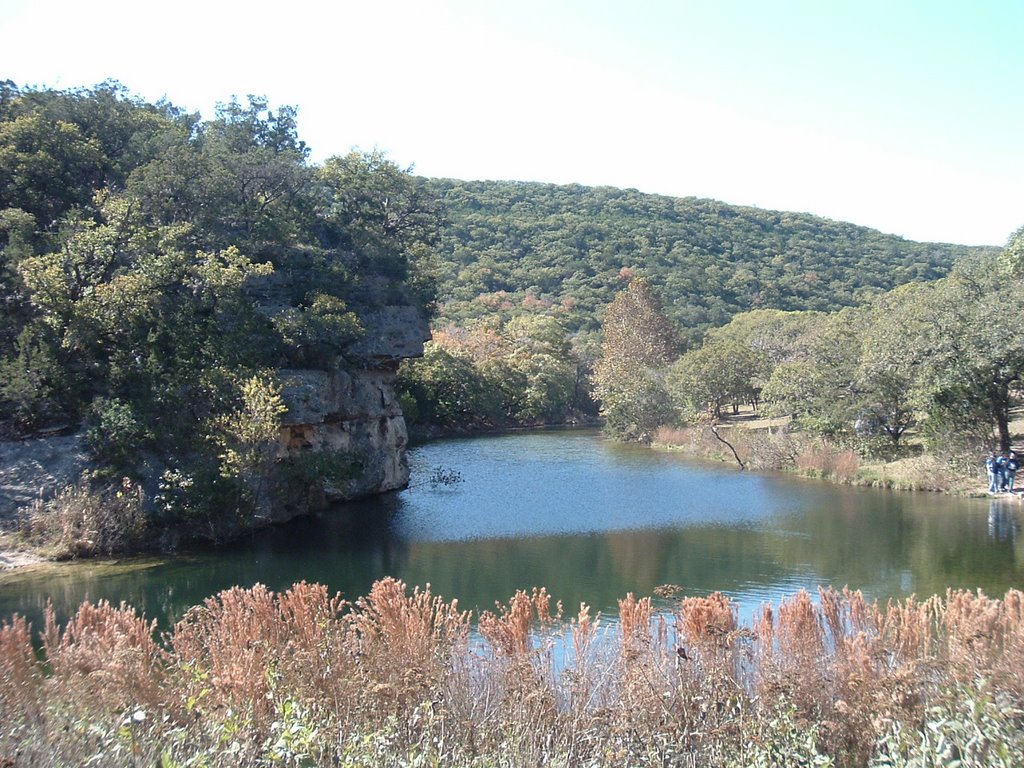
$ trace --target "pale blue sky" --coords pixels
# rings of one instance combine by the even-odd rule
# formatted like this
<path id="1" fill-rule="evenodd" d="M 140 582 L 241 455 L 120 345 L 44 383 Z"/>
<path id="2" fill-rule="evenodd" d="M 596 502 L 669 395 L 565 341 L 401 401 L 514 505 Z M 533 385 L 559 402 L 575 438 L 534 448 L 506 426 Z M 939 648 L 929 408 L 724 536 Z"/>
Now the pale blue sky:
<path id="1" fill-rule="evenodd" d="M 318 160 L 356 148 L 382 148 L 396 161 L 428 176 L 605 184 L 671 195 L 711 197 L 732 203 L 815 213 L 922 240 L 1000 244 L 1024 221 L 1024 4 L 1021 0 L 925 1 L 735 1 L 407 0 L 266 3 L 184 0 L 171 4 L 147 4 L 133 0 L 0 0 L 0 75 L 19 83 L 69 88 L 115 78 L 146 99 L 161 98 L 211 116 L 215 102 L 252 92 L 299 108 L 300 132 Z"/>

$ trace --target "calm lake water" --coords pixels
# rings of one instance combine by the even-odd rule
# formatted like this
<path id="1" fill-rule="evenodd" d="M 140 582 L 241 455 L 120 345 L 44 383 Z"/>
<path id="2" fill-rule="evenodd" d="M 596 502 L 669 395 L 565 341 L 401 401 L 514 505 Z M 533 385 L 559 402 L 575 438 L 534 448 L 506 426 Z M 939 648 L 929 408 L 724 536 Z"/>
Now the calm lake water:
<path id="1" fill-rule="evenodd" d="M 506 601 L 517 589 L 543 585 L 572 612 L 581 601 L 614 614 L 617 600 L 630 591 L 644 596 L 663 583 L 678 584 L 689 596 L 721 591 L 739 601 L 744 617 L 761 605 L 802 588 L 849 585 L 877 598 L 943 592 L 948 588 L 980 588 L 993 595 L 1024 586 L 1024 512 L 1018 502 L 958 499 L 932 494 L 895 493 L 743 472 L 727 465 L 691 464 L 670 453 L 610 443 L 591 431 L 530 433 L 440 441 L 411 449 L 413 480 L 410 489 L 262 533 L 229 549 L 169 559 L 79 564 L 0 575 L 0 618 L 19 611 L 37 621 L 48 598 L 63 617 L 84 599 L 126 601 L 167 624 L 192 605 L 228 586 L 261 583 L 279 591 L 300 580 L 321 582 L 351 598 L 364 594 L 375 580 L 389 574 L 459 601 L 462 607 L 485 609 Z M 459 471 L 464 482 L 448 487 L 431 485 L 427 479 L 436 466 Z"/>

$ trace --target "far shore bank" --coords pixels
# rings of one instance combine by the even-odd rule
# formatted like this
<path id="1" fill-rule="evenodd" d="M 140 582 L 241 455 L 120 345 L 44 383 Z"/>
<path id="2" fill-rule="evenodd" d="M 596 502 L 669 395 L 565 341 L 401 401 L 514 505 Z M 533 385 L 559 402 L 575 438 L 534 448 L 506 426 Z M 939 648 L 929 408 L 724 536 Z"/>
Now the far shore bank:
<path id="1" fill-rule="evenodd" d="M 897 491 L 924 491 L 970 498 L 1010 498 L 1020 501 L 1019 490 L 1012 493 L 989 494 L 980 456 L 976 468 L 966 462 L 954 463 L 924 452 L 917 446 L 905 446 L 897 458 L 866 458 L 853 449 L 797 430 L 789 431 L 785 420 L 763 418 L 748 408 L 745 413 L 718 423 L 716 431 L 705 425 L 677 428 L 661 427 L 652 437 L 651 448 L 681 453 L 691 459 L 729 464 L 751 471 L 785 474 L 847 485 L 879 488 Z"/>
<path id="2" fill-rule="evenodd" d="M 603 423 L 599 418 L 562 422 L 503 426 L 475 425 L 459 427 L 449 427 L 434 425 L 409 425 L 407 428 L 411 445 L 417 445 L 442 439 L 490 435 L 513 434 L 525 432 L 583 429 L 599 429 Z"/>
<path id="3" fill-rule="evenodd" d="M 1024 503 L 1024 490 L 1016 489 L 1012 492 L 989 493 L 984 485 L 971 478 L 963 478 L 953 486 L 930 484 L 905 480 L 906 470 L 902 469 L 907 460 L 899 460 L 895 462 L 873 462 L 863 466 L 855 477 L 838 478 L 829 474 L 801 471 L 796 468 L 789 469 L 781 468 L 767 469 L 744 467 L 747 471 L 763 472 L 767 474 L 780 474 L 844 485 L 875 488 L 903 492 L 919 492 L 938 493 L 970 498 L 986 498 L 1011 500 Z M 652 449 L 670 452 L 684 452 L 688 459 L 717 464 L 733 465 L 739 471 L 734 457 L 713 453 L 698 455 L 692 453 L 689 448 L 668 443 L 651 442 Z"/>

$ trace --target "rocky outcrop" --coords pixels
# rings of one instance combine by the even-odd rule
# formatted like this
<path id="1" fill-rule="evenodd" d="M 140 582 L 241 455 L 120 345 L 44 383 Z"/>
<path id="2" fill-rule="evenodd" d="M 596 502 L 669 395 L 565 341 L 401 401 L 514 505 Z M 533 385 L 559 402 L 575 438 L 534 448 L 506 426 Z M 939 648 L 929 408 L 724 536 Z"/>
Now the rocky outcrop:
<path id="1" fill-rule="evenodd" d="M 63 435 L 51 437 L 0 442 L 0 521 L 10 521 L 19 509 L 31 505 L 34 501 L 50 499 L 64 488 L 77 482 L 83 470 L 89 466 L 89 460 L 81 435 Z"/>
<path id="2" fill-rule="evenodd" d="M 416 308 L 409 305 L 389 305 L 365 312 L 360 315 L 365 331 L 361 338 L 349 347 L 346 356 L 376 366 L 396 364 L 402 359 L 421 357 L 424 351 L 424 343 L 431 338 L 429 326 Z"/>
<path id="3" fill-rule="evenodd" d="M 379 308 L 360 316 L 366 333 L 346 353 L 347 367 L 330 370 L 302 369 L 281 370 L 283 397 L 289 412 L 283 417 L 280 453 L 282 476 L 290 470 L 305 487 L 292 507 L 318 507 L 327 503 L 402 488 L 409 482 L 409 469 L 405 453 L 408 440 L 406 426 L 394 389 L 397 367 L 402 359 L 423 355 L 423 343 L 430 338 L 428 325 L 412 306 L 400 305 Z M 278 519 L 300 509 L 274 513 Z"/>
<path id="4" fill-rule="evenodd" d="M 409 475 L 405 454 L 407 435 L 404 419 L 394 396 L 394 372 L 383 368 L 355 372 L 304 370 L 281 370 L 284 387 L 283 395 L 289 410 L 283 419 L 281 459 L 295 458 L 305 452 L 337 454 L 342 467 L 351 466 L 353 471 L 342 487 L 337 487 L 327 477 L 323 490 L 329 500 L 344 499 L 403 487 L 407 483 Z"/>

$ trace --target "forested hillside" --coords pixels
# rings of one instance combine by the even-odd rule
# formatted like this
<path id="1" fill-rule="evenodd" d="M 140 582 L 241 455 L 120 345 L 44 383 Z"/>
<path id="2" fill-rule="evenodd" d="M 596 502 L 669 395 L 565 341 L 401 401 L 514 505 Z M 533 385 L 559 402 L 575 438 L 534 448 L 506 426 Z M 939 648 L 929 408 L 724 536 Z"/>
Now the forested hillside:
<path id="1" fill-rule="evenodd" d="M 559 314 L 569 330 L 596 330 L 603 309 L 634 273 L 644 276 L 664 296 L 666 313 L 692 341 L 704 329 L 725 324 L 736 313 L 758 308 L 830 311 L 859 304 L 902 283 L 934 280 L 947 274 L 956 258 L 997 250 L 914 242 L 856 225 L 808 215 L 734 206 L 707 199 L 668 197 L 606 187 L 561 186 L 520 182 L 429 180 L 429 188 L 442 199 L 448 220 L 441 242 L 440 294 L 444 300 L 441 319 L 459 323 L 478 317 L 538 312 Z"/>

